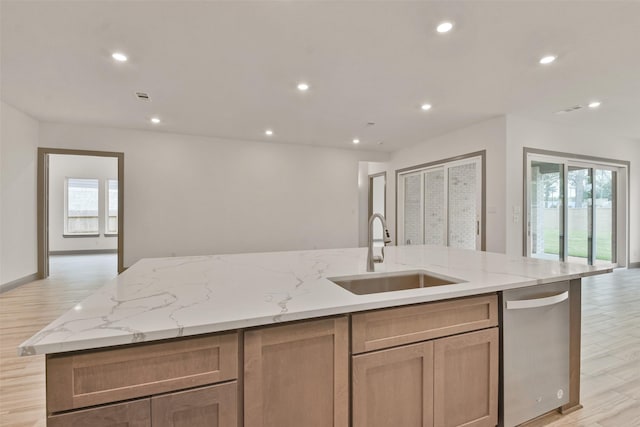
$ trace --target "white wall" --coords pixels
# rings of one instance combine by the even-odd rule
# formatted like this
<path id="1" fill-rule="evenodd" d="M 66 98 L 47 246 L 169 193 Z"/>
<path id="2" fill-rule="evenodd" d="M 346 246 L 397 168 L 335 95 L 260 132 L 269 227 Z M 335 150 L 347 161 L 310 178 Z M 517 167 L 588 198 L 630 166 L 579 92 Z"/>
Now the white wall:
<path id="1" fill-rule="evenodd" d="M 387 171 L 387 215 L 392 239 L 396 243 L 396 220 L 395 216 L 396 208 L 396 170 L 421 164 L 441 160 L 482 150 L 486 150 L 486 210 L 487 214 L 486 223 L 486 250 L 493 252 L 505 252 L 506 242 L 504 222 L 505 218 L 505 172 L 506 117 L 502 116 L 469 126 L 398 151 L 392 154 Z"/>
<path id="2" fill-rule="evenodd" d="M 271 143 L 247 142 L 155 132 L 62 124 L 42 123 L 40 127 L 40 145 L 48 147 L 124 152 L 125 177 L 124 188 L 124 262 L 127 267 L 141 258 L 166 256 L 343 247 L 355 247 L 358 243 L 358 160 L 385 161 L 389 155 L 383 153 Z"/>
<path id="3" fill-rule="evenodd" d="M 110 179 L 117 180 L 118 166 L 117 158 L 90 156 L 62 155 L 49 155 L 49 251 L 106 250 L 112 250 L 117 249 L 117 236 L 104 237 L 106 199 L 106 182 Z M 64 237 L 64 202 L 65 178 L 92 178 L 99 179 L 99 202 L 100 222 L 99 227 L 100 237 Z"/>
<path id="4" fill-rule="evenodd" d="M 506 204 L 509 217 L 514 205 L 522 207 L 523 193 L 523 147 L 541 149 L 627 161 L 631 161 L 630 186 L 630 230 L 631 262 L 640 262 L 640 172 L 640 142 L 586 131 L 576 128 L 526 119 L 515 116 L 507 116 L 507 171 L 506 180 L 507 199 Z M 522 222 L 516 223 L 510 217 L 507 223 L 507 254 L 522 255 Z"/>
<path id="5" fill-rule="evenodd" d="M 35 273 L 37 269 L 36 246 L 36 159 L 39 125 L 36 120 L 0 100 L 0 268 L 0 284 L 5 284 Z"/>

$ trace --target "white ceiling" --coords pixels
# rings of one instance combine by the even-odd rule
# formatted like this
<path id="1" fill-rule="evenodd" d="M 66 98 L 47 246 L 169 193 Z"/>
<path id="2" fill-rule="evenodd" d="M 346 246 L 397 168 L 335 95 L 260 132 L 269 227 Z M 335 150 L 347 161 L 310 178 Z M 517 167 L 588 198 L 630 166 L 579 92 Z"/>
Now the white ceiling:
<path id="1" fill-rule="evenodd" d="M 306 2 L 294 1 L 226 2 L 138 1 L 70 2 L 1 1 L 1 99 L 42 120 L 156 130 L 247 140 L 264 140 L 354 148 L 350 140 L 360 137 L 358 149 L 395 150 L 496 115 L 514 114 L 640 140 L 640 1 L 472 1 L 426 2 Z M 603 103 L 600 109 L 558 115 L 553 112 L 597 99 Z M 437 35 L 434 27 L 445 18 L 456 23 L 452 33 Z M 560 56 L 551 66 L 539 66 L 538 59 L 549 52 Z M 113 51 L 124 51 L 130 58 L 127 63 L 115 63 L 110 56 Z M 134 98 L 134 91 L 148 92 L 153 100 L 147 104 Z M 296 83 L 303 80 L 312 85 L 307 94 L 296 91 Z M 148 122 L 154 114 L 162 118 L 162 125 L 154 126 Z M 424 101 L 434 105 L 429 113 L 419 110 Z M 274 128 L 274 137 L 263 136 L 265 128 Z"/>

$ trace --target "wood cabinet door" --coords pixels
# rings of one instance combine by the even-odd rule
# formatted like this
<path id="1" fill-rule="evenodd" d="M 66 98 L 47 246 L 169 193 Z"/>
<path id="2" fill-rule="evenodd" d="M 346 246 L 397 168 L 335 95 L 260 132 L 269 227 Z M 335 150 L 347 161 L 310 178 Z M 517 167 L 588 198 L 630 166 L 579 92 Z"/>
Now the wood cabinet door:
<path id="1" fill-rule="evenodd" d="M 153 427 L 237 427 L 237 381 L 204 387 L 152 397 L 151 402 L 151 408 L 153 420 Z"/>
<path id="2" fill-rule="evenodd" d="M 141 399 L 135 401 L 127 402 L 95 408 L 87 409 L 58 415 L 48 416 L 47 423 L 47 427 L 151 427 L 151 415 L 149 399 Z"/>
<path id="3" fill-rule="evenodd" d="M 475 427 L 493 427 L 497 425 L 498 417 L 499 341 L 498 327 L 436 340 L 434 346 L 434 427 L 452 427 L 456 426 Z"/>
<path id="4" fill-rule="evenodd" d="M 433 427 L 433 361 L 434 343 L 430 341 L 361 355 L 353 357 L 352 371 L 353 385 L 352 389 L 353 403 L 353 427 L 386 427 L 391 426 L 414 427 Z"/>
<path id="5" fill-rule="evenodd" d="M 348 402 L 349 398 L 349 378 L 348 321 L 346 316 L 250 330 L 245 333 L 244 362 L 244 427 L 347 427 L 349 422 Z"/>

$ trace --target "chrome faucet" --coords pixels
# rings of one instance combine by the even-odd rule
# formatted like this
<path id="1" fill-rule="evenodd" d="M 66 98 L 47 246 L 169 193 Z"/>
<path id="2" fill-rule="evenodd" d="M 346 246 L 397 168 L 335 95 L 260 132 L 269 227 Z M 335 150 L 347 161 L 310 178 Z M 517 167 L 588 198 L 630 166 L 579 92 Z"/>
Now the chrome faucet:
<path id="1" fill-rule="evenodd" d="M 377 263 L 382 263 L 384 260 L 384 246 L 391 242 L 390 234 L 389 233 L 384 216 L 378 213 L 375 213 L 369 218 L 368 239 L 367 271 L 371 272 L 375 271 L 374 264 Z M 381 255 L 373 255 L 373 223 L 375 218 L 380 219 L 383 229 L 383 245 Z"/>

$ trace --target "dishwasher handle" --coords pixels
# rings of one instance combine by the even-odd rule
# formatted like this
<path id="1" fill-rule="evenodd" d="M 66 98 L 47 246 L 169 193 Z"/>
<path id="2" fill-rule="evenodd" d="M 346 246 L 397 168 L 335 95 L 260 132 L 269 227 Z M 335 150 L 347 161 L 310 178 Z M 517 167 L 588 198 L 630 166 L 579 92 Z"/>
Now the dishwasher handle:
<path id="1" fill-rule="evenodd" d="M 564 301 L 568 299 L 569 295 L 569 291 L 565 291 L 558 294 L 546 297 L 533 299 L 521 300 L 506 301 L 506 309 L 520 309 L 535 308 L 553 305 Z"/>

